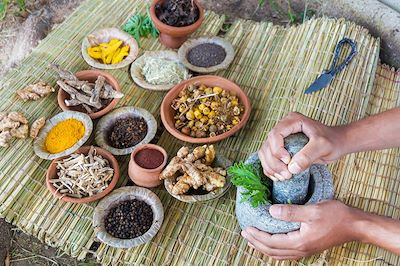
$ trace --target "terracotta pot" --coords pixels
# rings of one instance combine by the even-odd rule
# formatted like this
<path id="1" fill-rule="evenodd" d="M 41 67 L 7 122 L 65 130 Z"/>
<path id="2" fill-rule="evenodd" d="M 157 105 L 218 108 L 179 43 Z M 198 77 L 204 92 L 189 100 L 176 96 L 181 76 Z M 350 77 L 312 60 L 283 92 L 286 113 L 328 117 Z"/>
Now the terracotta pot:
<path id="1" fill-rule="evenodd" d="M 117 91 L 121 91 L 120 85 L 116 79 L 110 74 L 106 72 L 98 70 L 83 70 L 85 71 L 80 71 L 75 74 L 78 79 L 88 81 L 92 83 L 96 81 L 98 76 L 102 76 L 105 77 L 107 83 L 113 87 Z M 63 111 L 68 111 L 68 110 L 81 112 L 86 113 L 83 107 L 77 106 L 72 106 L 70 107 L 65 105 L 65 99 L 70 99 L 70 96 L 63 90 L 59 88 L 57 100 L 60 107 Z M 117 104 L 120 99 L 113 99 L 108 105 L 99 111 L 94 113 L 88 114 L 92 119 L 96 119 L 103 116 L 111 111 Z"/>
<path id="2" fill-rule="evenodd" d="M 204 10 L 197 1 L 194 1 L 195 5 L 199 8 L 199 19 L 195 23 L 188 26 L 180 27 L 176 27 L 168 25 L 160 21 L 156 15 L 155 10 L 155 6 L 159 3 L 165 0 L 154 0 L 150 8 L 150 16 L 155 26 L 160 32 L 160 42 L 169 48 L 176 49 L 180 47 L 188 38 L 188 36 L 194 32 L 199 28 L 202 23 L 204 19 Z"/>
<path id="3" fill-rule="evenodd" d="M 56 189 L 50 181 L 52 179 L 56 178 L 57 176 L 56 162 L 64 159 L 70 156 L 65 156 L 52 161 L 47 171 L 46 178 L 46 183 L 47 187 L 52 194 L 57 198 L 61 200 L 66 202 L 79 203 L 87 203 L 92 202 L 98 200 L 102 198 L 111 192 L 116 185 L 120 176 L 119 167 L 118 163 L 114 156 L 109 152 L 99 147 L 94 147 L 99 155 L 108 160 L 110 164 L 110 167 L 114 169 L 114 175 L 108 187 L 102 192 L 90 197 L 80 198 L 75 198 L 66 196 L 56 191 Z M 88 154 L 89 150 L 90 150 L 90 146 L 84 146 L 80 148 L 74 153 L 83 154 Z"/>
<path id="4" fill-rule="evenodd" d="M 205 75 L 203 76 L 199 76 L 182 82 L 169 91 L 165 97 L 161 105 L 161 118 L 164 125 L 168 132 L 178 139 L 186 142 L 198 144 L 213 143 L 223 140 L 231 136 L 244 127 L 250 117 L 251 109 L 250 100 L 241 88 L 233 82 L 222 77 L 209 75 Z M 190 84 L 196 84 L 200 85 L 203 84 L 212 87 L 218 86 L 228 91 L 235 92 L 240 101 L 244 106 L 244 113 L 240 122 L 230 130 L 214 137 L 200 138 L 194 138 L 184 134 L 175 128 L 175 122 L 174 118 L 176 111 L 171 106 L 172 101 L 177 98 L 180 92 Z"/>
<path id="5" fill-rule="evenodd" d="M 161 147 L 157 145 L 151 144 L 145 144 L 139 146 L 132 152 L 129 163 L 128 174 L 131 180 L 136 184 L 143 187 L 148 187 L 148 188 L 160 186 L 161 182 L 159 176 L 161 172 L 166 165 L 168 156 L 166 151 Z M 160 151 L 164 155 L 164 159 L 161 165 L 156 168 L 152 169 L 147 169 L 140 166 L 136 163 L 135 159 L 135 155 L 140 151 L 145 149 L 152 149 Z"/>

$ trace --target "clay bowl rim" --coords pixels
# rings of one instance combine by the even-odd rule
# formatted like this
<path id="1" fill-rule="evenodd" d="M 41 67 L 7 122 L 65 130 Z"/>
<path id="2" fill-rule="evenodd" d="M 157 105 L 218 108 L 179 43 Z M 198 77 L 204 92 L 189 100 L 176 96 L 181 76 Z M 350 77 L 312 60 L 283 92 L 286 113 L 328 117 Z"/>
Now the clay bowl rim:
<path id="1" fill-rule="evenodd" d="M 236 133 L 245 126 L 248 121 L 250 117 L 251 111 L 251 104 L 249 99 L 246 93 L 234 82 L 219 76 L 209 75 L 202 75 L 187 80 L 182 82 L 177 85 L 167 93 L 162 102 L 161 107 L 161 119 L 164 126 L 170 134 L 171 134 L 176 138 L 182 141 L 195 144 L 202 144 L 215 143 L 223 140 L 230 137 Z M 172 109 L 171 104 L 172 100 L 176 98 L 180 91 L 184 89 L 186 85 L 193 84 L 212 84 L 218 82 L 227 82 L 229 86 L 222 86 L 223 89 L 236 92 L 239 99 L 244 106 L 245 109 L 241 121 L 230 130 L 222 134 L 218 135 L 214 137 L 200 138 L 196 138 L 185 135 L 175 128 L 174 123 L 173 116 L 171 120 L 167 114 L 167 113 L 171 111 L 175 113 L 175 110 Z"/>
<path id="2" fill-rule="evenodd" d="M 194 23 L 187 26 L 179 27 L 175 26 L 171 26 L 162 22 L 157 16 L 155 12 L 155 6 L 159 3 L 166 0 L 154 0 L 151 5 L 150 8 L 150 17 L 153 22 L 158 30 L 162 33 L 176 37 L 179 37 L 183 35 L 187 35 L 199 28 L 204 20 L 204 10 L 197 0 L 193 0 L 193 1 L 199 10 L 199 16 L 198 20 Z"/>
<path id="3" fill-rule="evenodd" d="M 117 79 L 112 75 L 106 72 L 101 70 L 97 70 L 93 69 L 94 70 L 84 70 L 76 72 L 75 74 L 79 80 L 87 80 L 80 77 L 86 75 L 93 77 L 100 76 L 104 76 L 107 83 L 113 87 L 117 91 L 122 92 L 120 85 Z M 113 109 L 118 103 L 120 99 L 115 97 L 109 104 L 102 109 L 96 112 L 90 114 L 85 112 L 77 111 L 83 113 L 88 115 L 92 119 L 96 119 L 101 117 L 113 110 Z M 58 104 L 63 111 L 76 111 L 72 108 L 66 105 L 64 101 L 69 95 L 63 90 L 59 87 L 57 98 Z"/>
<path id="4" fill-rule="evenodd" d="M 162 170 L 166 165 L 168 161 L 168 155 L 165 149 L 162 147 L 158 145 L 148 143 L 150 144 L 142 144 L 138 146 L 137 147 L 131 154 L 130 157 L 130 163 L 134 164 L 137 167 L 141 169 L 141 171 L 148 173 L 154 173 Z M 141 167 L 139 164 L 137 164 L 134 158 L 137 153 L 142 150 L 144 150 L 145 149 L 154 149 L 159 151 L 163 154 L 164 158 L 162 164 L 156 168 L 152 169 L 149 169 Z"/>
<path id="5" fill-rule="evenodd" d="M 96 69 L 111 70 L 123 68 L 128 66 L 135 61 L 139 53 L 139 46 L 136 40 L 132 36 L 125 32 L 115 27 L 110 27 L 106 28 L 102 28 L 96 29 L 92 31 L 83 38 L 81 46 L 81 53 L 83 58 L 87 64 Z M 130 47 L 128 56 L 123 59 L 120 63 L 114 64 L 105 64 L 98 61 L 90 56 L 87 51 L 87 48 L 91 46 L 87 37 L 90 35 L 96 35 L 104 32 L 113 32 L 114 37 L 110 37 L 108 41 L 114 38 L 117 38 L 121 40 L 120 36 L 124 37 L 124 44 Z"/>
<path id="6" fill-rule="evenodd" d="M 188 203 L 196 203 L 209 201 L 218 199 L 225 195 L 232 187 L 231 177 L 228 173 L 226 177 L 226 182 L 224 187 L 209 192 L 205 194 L 188 194 L 176 195 L 171 193 L 171 189 L 169 187 L 172 183 L 172 181 L 166 178 L 163 183 L 166 190 L 171 196 L 180 201 Z M 217 167 L 223 167 L 227 171 L 229 167 L 233 165 L 232 161 L 226 157 L 222 155 L 217 154 L 216 157 L 217 163 L 213 165 Z"/>
<path id="7" fill-rule="evenodd" d="M 64 196 L 60 193 L 56 191 L 55 187 L 50 183 L 50 180 L 55 178 L 57 173 L 56 162 L 64 159 L 69 157 L 71 155 L 64 156 L 53 160 L 50 165 L 46 173 L 46 185 L 48 189 L 53 195 L 56 198 L 65 202 L 78 203 L 89 203 L 100 199 L 104 197 L 110 193 L 115 187 L 118 181 L 120 176 L 120 172 L 119 165 L 115 157 L 108 151 L 100 147 L 93 146 L 100 155 L 109 161 L 110 165 L 114 170 L 114 174 L 112 179 L 108 187 L 102 192 L 89 197 L 81 198 L 75 198 L 67 196 Z M 87 154 L 92 146 L 83 146 L 73 153 L 83 154 Z M 54 174 L 50 173 L 54 170 Z"/>

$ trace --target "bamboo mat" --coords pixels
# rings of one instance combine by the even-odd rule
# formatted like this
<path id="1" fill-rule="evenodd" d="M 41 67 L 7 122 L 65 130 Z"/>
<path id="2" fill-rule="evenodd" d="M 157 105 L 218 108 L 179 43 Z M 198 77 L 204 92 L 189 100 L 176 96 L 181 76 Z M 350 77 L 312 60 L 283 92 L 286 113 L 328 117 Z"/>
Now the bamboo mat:
<path id="1" fill-rule="evenodd" d="M 362 28 L 346 21 L 322 18 L 310 21 L 297 27 L 284 28 L 267 23 L 259 23 L 241 20 L 236 20 L 223 37 L 235 46 L 236 56 L 229 69 L 216 73 L 237 82 L 247 93 L 253 102 L 252 116 L 246 127 L 233 137 L 218 144 L 219 150 L 233 160 L 242 160 L 259 148 L 271 128 L 290 111 L 298 111 L 331 125 L 344 124 L 398 105 L 400 101 L 399 74 L 383 66 L 378 66 L 379 41 L 373 38 Z M 90 220 L 96 203 L 79 205 L 57 201 L 47 190 L 44 182 L 46 169 L 50 163 L 35 157 L 30 141 L 14 141 L 10 148 L 0 150 L 0 215 L 23 230 L 52 246 L 60 248 L 67 253 L 82 259 L 91 251 L 103 265 L 297 265 L 297 262 L 277 262 L 247 247 L 246 243 L 240 236 L 240 231 L 234 215 L 234 189 L 219 200 L 201 204 L 191 205 L 174 200 L 162 187 L 155 190 L 164 205 L 165 219 L 162 228 L 150 243 L 129 250 L 117 249 L 102 244 L 97 248 L 92 247 L 95 240 Z M 122 25 L 129 15 L 146 10 L 146 2 L 137 0 L 92 0 L 85 2 L 62 24 L 47 37 L 17 69 L 8 74 L 0 84 L 0 110 L 12 110 L 23 111 L 32 121 L 44 114 L 49 117 L 59 112 L 55 95 L 33 104 L 19 102 L 14 95 L 15 91 L 41 78 L 55 84 L 57 77 L 46 68 L 49 63 L 56 63 L 73 71 L 89 68 L 80 56 L 80 45 L 83 37 L 93 29 Z M 399 192 L 399 150 L 390 150 L 348 156 L 331 167 L 335 180 L 336 196 L 347 203 L 365 210 L 398 218 L 400 202 Z M 145 108 L 154 114 L 160 125 L 160 137 L 157 143 L 163 146 L 172 154 L 183 144 L 167 133 L 160 124 L 159 106 L 165 93 L 152 92 L 141 89 L 134 85 L 126 69 L 110 71 L 119 80 L 126 95 L 118 105 L 132 105 Z M 305 96 L 302 92 L 331 62 L 335 45 L 345 35 L 358 41 L 359 53 L 345 71 L 336 77 L 331 86 L 316 94 Z M 368 260 L 381 256 L 381 263 L 398 264 L 398 257 L 372 246 L 351 243 L 327 251 L 322 255 L 331 265 L 350 264 L 356 260 Z M 195 35 L 218 35 L 226 18 L 207 11 L 207 17 L 201 28 Z M 141 41 L 141 46 L 147 50 L 163 49 L 156 40 L 149 39 Z M 121 156 L 121 176 L 126 179 L 128 156 Z M 306 264 L 316 261 L 319 255 L 301 261 Z"/>

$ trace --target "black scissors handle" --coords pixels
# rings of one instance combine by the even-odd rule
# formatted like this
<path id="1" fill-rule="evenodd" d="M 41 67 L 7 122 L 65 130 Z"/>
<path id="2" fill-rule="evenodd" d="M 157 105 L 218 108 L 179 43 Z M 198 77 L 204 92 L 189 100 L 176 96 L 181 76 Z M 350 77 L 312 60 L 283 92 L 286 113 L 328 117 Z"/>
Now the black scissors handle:
<path id="1" fill-rule="evenodd" d="M 333 62 L 329 71 L 327 72 L 333 75 L 335 75 L 342 71 L 350 62 L 357 53 L 357 48 L 356 43 L 352 40 L 348 38 L 344 38 L 337 44 L 334 57 Z M 336 67 L 336 64 L 339 57 L 341 51 L 343 47 L 346 43 L 350 45 L 351 49 L 350 53 L 347 57 L 341 64 Z"/>

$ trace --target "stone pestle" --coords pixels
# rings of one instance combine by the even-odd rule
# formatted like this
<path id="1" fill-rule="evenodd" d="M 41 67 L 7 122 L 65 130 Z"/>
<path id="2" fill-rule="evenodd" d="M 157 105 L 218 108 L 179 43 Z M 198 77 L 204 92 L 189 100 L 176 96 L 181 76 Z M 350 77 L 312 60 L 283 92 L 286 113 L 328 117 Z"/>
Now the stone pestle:
<path id="1" fill-rule="evenodd" d="M 283 181 L 279 181 L 273 182 L 272 193 L 272 202 L 275 204 L 305 204 L 309 188 L 310 176 L 310 170 L 309 168 L 304 171 L 298 174 L 293 175 L 291 179 Z M 297 153 L 308 143 L 309 139 L 305 134 L 301 133 L 297 133 L 288 136 L 284 140 L 284 145 L 285 149 L 290 153 L 291 159 Z"/>

